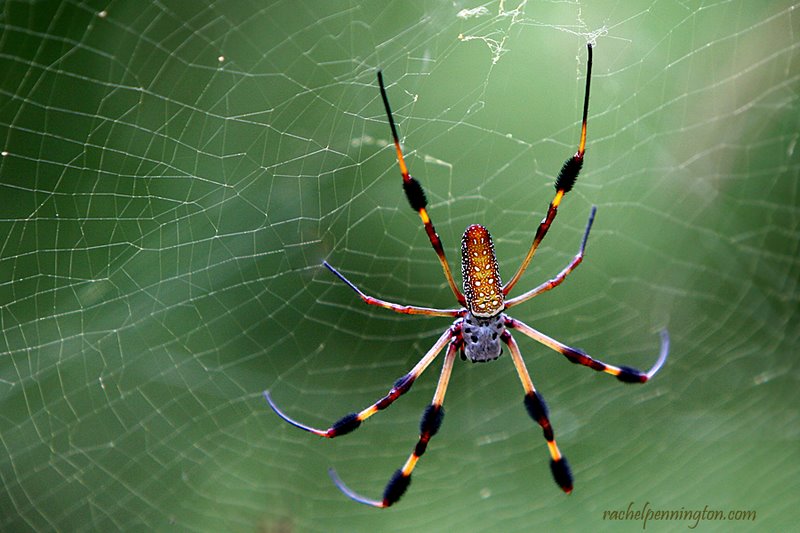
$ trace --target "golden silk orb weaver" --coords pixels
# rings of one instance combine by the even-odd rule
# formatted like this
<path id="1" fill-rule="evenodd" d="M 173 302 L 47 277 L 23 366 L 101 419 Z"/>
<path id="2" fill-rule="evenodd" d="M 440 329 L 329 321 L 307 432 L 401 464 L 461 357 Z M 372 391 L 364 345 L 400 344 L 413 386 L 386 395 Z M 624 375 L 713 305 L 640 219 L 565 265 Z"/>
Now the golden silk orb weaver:
<path id="1" fill-rule="evenodd" d="M 556 193 L 537 229 L 531 245 L 519 268 L 507 283 L 502 284 L 491 237 L 485 227 L 474 223 L 465 230 L 461 242 L 463 293 L 456 286 L 442 245 L 427 211 L 427 202 L 421 184 L 408 173 L 381 72 L 377 74 L 380 91 L 389 123 L 406 196 L 412 208 L 418 212 L 432 246 L 438 257 L 449 285 L 460 307 L 453 309 L 438 309 L 397 304 L 367 295 L 326 261 L 323 265 L 354 291 L 365 303 L 405 314 L 451 317 L 456 319 L 411 370 L 396 381 L 386 396 L 361 411 L 348 414 L 326 429 L 317 429 L 293 420 L 278 408 L 267 390 L 263 393 L 270 406 L 279 417 L 293 426 L 322 437 L 334 438 L 354 431 L 367 419 L 390 405 L 407 391 L 446 346 L 447 348 L 439 380 L 431 403 L 425 410 L 421 419 L 419 440 L 403 466 L 393 473 L 380 500 L 367 499 L 347 487 L 332 468 L 328 471 L 336 486 L 347 496 L 356 502 L 384 509 L 397 502 L 409 486 L 412 473 L 430 440 L 438 432 L 444 416 L 443 401 L 457 353 L 474 363 L 492 361 L 501 356 L 503 344 L 507 347 L 524 390 L 524 405 L 531 418 L 541 426 L 550 456 L 551 471 L 556 483 L 566 494 L 573 490 L 573 479 L 568 462 L 557 445 L 544 399 L 534 386 L 510 328 L 565 356 L 568 361 L 614 376 L 623 383 L 645 383 L 655 375 L 665 362 L 669 349 L 669 338 L 665 329 L 661 333 L 661 348 L 657 361 L 649 371 L 643 372 L 632 367 L 610 365 L 566 345 L 507 315 L 505 311 L 561 284 L 582 261 L 588 237 L 597 209 L 592 208 L 578 252 L 562 271 L 553 278 L 514 298 L 506 297 L 525 271 L 555 218 L 560 202 L 572 188 L 582 167 L 586 144 L 587 121 L 592 62 L 592 45 L 589 43 L 581 133 L 577 152 L 564 163 L 555 181 Z"/>

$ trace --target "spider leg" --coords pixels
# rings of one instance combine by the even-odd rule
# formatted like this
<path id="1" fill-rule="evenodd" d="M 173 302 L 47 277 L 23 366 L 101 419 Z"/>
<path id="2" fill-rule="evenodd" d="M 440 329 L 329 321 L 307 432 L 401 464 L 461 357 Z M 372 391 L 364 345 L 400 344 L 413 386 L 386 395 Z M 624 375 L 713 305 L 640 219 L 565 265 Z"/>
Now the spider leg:
<path id="1" fill-rule="evenodd" d="M 597 371 L 605 372 L 614 376 L 620 381 L 628 383 L 644 383 L 651 379 L 663 365 L 668 355 L 669 349 L 669 337 L 666 329 L 661 331 L 661 345 L 659 357 L 651 369 L 646 372 L 627 366 L 614 366 L 595 359 L 581 351 L 565 345 L 540 332 L 520 321 L 509 317 L 506 325 L 521 332 L 532 339 L 564 355 L 570 362 L 582 365 Z"/>
<path id="2" fill-rule="evenodd" d="M 437 316 L 457 316 L 461 314 L 461 309 L 440 309 L 403 305 L 385 301 L 365 294 L 353 283 L 326 261 L 323 261 L 324 266 L 357 293 L 362 300 L 367 304 L 385 308 L 399 313 L 406 314 Z"/>
<path id="3" fill-rule="evenodd" d="M 457 300 L 462 306 L 466 306 L 466 300 L 456 285 L 440 239 L 426 210 L 427 202 L 424 191 L 419 181 L 410 176 L 404 158 L 398 135 L 385 88 L 381 70 L 377 74 L 380 91 L 390 126 L 397 158 L 403 181 L 403 189 L 412 208 L 418 212 L 430 241 L 438 257 L 449 285 Z"/>
<path id="4" fill-rule="evenodd" d="M 548 411 L 544 399 L 536 390 L 525 365 L 518 346 L 516 342 L 509 332 L 505 331 L 501 338 L 506 343 L 510 350 L 512 359 L 525 391 L 524 403 L 529 414 L 541 427 L 551 456 L 550 466 L 555 481 L 564 492 L 568 494 L 572 491 L 573 482 L 570 468 L 566 458 L 562 455 L 556 443 L 553 430 L 548 417 Z"/>
<path id="5" fill-rule="evenodd" d="M 336 486 L 347 496 L 354 501 L 379 508 L 386 508 L 397 502 L 405 492 L 411 481 L 411 474 L 420 458 L 426 450 L 428 442 L 438 431 L 444 416 L 444 409 L 442 405 L 451 374 L 455 358 L 461 342 L 454 337 L 448 349 L 434 396 L 431 404 L 426 408 L 420 423 L 420 434 L 419 439 L 413 451 L 403 466 L 394 473 L 386 487 L 381 500 L 372 500 L 357 494 L 345 485 L 333 468 L 329 469 L 329 473 Z"/>
<path id="6" fill-rule="evenodd" d="M 587 241 L 594 219 L 596 211 L 596 206 L 593 206 L 589 216 L 585 232 L 578 252 L 570 262 L 558 275 L 535 288 L 519 296 L 510 299 L 505 302 L 506 308 L 522 303 L 561 284 L 568 275 L 582 262 Z"/>
<path id="7" fill-rule="evenodd" d="M 586 80 L 581 135 L 578 150 L 573 156 L 565 161 L 555 182 L 556 194 L 549 206 L 547 213 L 539 225 L 530 248 L 522 263 L 514 275 L 503 288 L 503 294 L 507 295 L 527 268 L 539 245 L 549 229 L 557 213 L 557 209 L 564 195 L 572 189 L 582 167 L 585 152 L 588 111 L 592 63 L 592 46 L 590 42 L 587 46 L 588 52 Z"/>
<path id="8" fill-rule="evenodd" d="M 397 380 L 387 395 L 368 407 L 357 413 L 350 413 L 341 418 L 330 427 L 324 430 L 312 427 L 299 422 L 291 418 L 280 410 L 272 399 L 269 391 L 264 391 L 264 396 L 272 409 L 278 416 L 288 423 L 298 428 L 322 437 L 332 438 L 347 434 L 358 428 L 363 421 L 392 404 L 395 400 L 408 391 L 414 382 L 425 370 L 454 335 L 454 327 L 450 327 L 444 332 L 433 346 L 407 374 Z"/>

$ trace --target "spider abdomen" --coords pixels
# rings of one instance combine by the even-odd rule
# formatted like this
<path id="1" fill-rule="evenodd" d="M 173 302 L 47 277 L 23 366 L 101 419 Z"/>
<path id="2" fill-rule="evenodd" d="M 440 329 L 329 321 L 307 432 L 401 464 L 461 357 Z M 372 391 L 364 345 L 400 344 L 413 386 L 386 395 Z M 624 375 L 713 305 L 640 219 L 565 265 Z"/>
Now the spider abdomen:
<path id="1" fill-rule="evenodd" d="M 504 304 L 502 285 L 491 236 L 486 228 L 477 223 L 468 227 L 465 231 L 462 238 L 462 273 L 464 293 L 469 311 L 477 317 L 493 317 L 503 310 Z"/>
<path id="2" fill-rule="evenodd" d="M 502 313 L 492 317 L 486 318 L 478 317 L 470 312 L 463 319 L 462 326 L 463 350 L 462 354 L 464 359 L 468 359 L 472 362 L 487 362 L 498 358 L 502 353 L 501 338 L 505 328 L 505 318 Z"/>

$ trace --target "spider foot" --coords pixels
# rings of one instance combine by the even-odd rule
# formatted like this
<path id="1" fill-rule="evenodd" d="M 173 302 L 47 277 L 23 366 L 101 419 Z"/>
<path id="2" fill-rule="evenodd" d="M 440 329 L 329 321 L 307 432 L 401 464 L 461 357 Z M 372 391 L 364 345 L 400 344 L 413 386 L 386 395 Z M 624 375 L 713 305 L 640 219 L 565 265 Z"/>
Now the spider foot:
<path id="1" fill-rule="evenodd" d="M 642 372 L 639 370 L 631 367 L 623 366 L 618 367 L 619 372 L 616 376 L 618 380 L 627 383 L 645 383 L 651 379 L 661 368 L 664 364 L 667 358 L 669 351 L 669 336 L 667 330 L 663 329 L 660 333 L 661 339 L 661 347 L 658 359 L 648 372 Z"/>
<path id="2" fill-rule="evenodd" d="M 334 468 L 330 467 L 328 471 L 332 480 L 338 489 L 345 495 L 353 501 L 378 508 L 384 508 L 389 506 L 394 501 L 387 501 L 386 495 L 382 501 L 370 499 L 362 496 L 347 487 L 338 475 Z M 404 486 L 403 491 L 406 490 Z"/>
<path id="3" fill-rule="evenodd" d="M 362 420 L 357 413 L 351 413 L 341 418 L 326 430 L 317 429 L 299 422 L 291 418 L 279 409 L 272 399 L 268 391 L 264 391 L 263 395 L 274 412 L 282 419 L 286 422 L 298 428 L 322 437 L 331 438 L 343 435 L 352 432 L 360 426 Z"/>

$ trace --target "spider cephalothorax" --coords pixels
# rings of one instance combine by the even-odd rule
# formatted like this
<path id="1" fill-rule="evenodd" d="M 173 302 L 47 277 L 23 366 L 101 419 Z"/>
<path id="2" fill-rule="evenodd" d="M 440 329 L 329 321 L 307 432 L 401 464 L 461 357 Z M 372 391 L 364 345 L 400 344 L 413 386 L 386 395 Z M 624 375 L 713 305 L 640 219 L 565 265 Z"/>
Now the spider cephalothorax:
<path id="1" fill-rule="evenodd" d="M 483 318 L 475 316 L 472 312 L 467 312 L 461 320 L 461 326 L 463 342 L 462 353 L 462 359 L 474 362 L 487 362 L 498 358 L 502 353 L 501 337 L 505 331 L 505 317 L 502 312 L 492 317 Z"/>
<path id="2" fill-rule="evenodd" d="M 380 500 L 364 498 L 347 487 L 332 468 L 329 473 L 337 487 L 352 500 L 384 509 L 399 500 L 410 484 L 412 472 L 432 437 L 439 431 L 444 415 L 443 402 L 457 352 L 474 363 L 497 359 L 506 345 L 525 392 L 524 404 L 529 416 L 541 426 L 551 459 L 550 466 L 555 481 L 564 492 L 570 493 L 574 484 L 567 460 L 558 449 L 544 400 L 533 384 L 511 330 L 515 330 L 563 355 L 570 361 L 614 376 L 625 383 L 645 383 L 660 369 L 667 357 L 669 346 L 666 330 L 662 331 L 661 350 L 657 361 L 647 373 L 630 367 L 609 365 L 593 358 L 581 351 L 562 344 L 522 322 L 507 315 L 505 311 L 559 285 L 581 263 L 596 209 L 592 208 L 579 251 L 565 268 L 553 278 L 514 298 L 505 298 L 526 269 L 555 217 L 562 198 L 573 186 L 581 169 L 584 157 L 593 47 L 589 46 L 581 134 L 577 152 L 564 163 L 555 181 L 556 193 L 536 231 L 532 244 L 517 271 L 506 284 L 502 284 L 491 238 L 485 227 L 476 224 L 468 227 L 462 239 L 462 257 L 463 295 L 456 286 L 440 240 L 427 213 L 427 202 L 421 184 L 408 173 L 381 74 L 378 72 L 379 87 L 390 126 L 405 193 L 412 208 L 418 212 L 430 241 L 438 257 L 448 283 L 461 308 L 437 309 L 392 303 L 365 294 L 326 261 L 322 264 L 357 293 L 365 303 L 405 314 L 451 317 L 456 319 L 409 372 L 397 380 L 385 396 L 363 410 L 346 415 L 324 430 L 305 425 L 290 418 L 277 407 L 266 390 L 264 394 L 272 409 L 285 421 L 301 429 L 323 437 L 332 438 L 352 432 L 366 419 L 386 408 L 407 391 L 446 346 L 447 350 L 434 397 L 422 416 L 419 440 L 404 465 L 392 475 Z"/>

